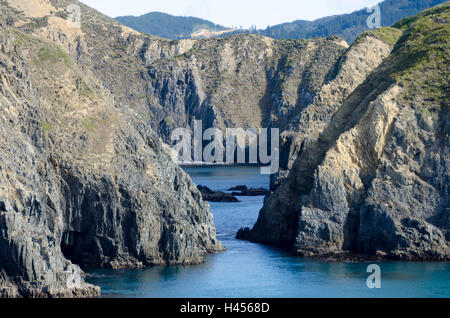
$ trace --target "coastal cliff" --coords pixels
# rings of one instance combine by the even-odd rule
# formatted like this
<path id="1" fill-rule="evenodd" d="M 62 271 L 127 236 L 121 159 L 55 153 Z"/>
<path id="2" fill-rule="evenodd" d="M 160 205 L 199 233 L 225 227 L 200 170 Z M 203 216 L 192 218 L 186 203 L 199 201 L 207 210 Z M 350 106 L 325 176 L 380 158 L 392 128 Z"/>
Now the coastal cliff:
<path id="1" fill-rule="evenodd" d="M 171 159 L 168 143 L 173 127 L 190 127 L 195 119 L 202 119 L 205 127 L 280 127 L 282 131 L 281 161 L 282 169 L 272 180 L 271 190 L 254 228 L 239 232 L 239 237 L 255 241 L 289 246 L 297 255 L 324 256 L 352 253 L 406 260 L 448 260 L 450 232 L 449 205 L 448 42 L 450 5 L 444 4 L 393 26 L 363 33 L 350 47 L 338 37 L 309 40 L 277 40 L 255 35 L 235 35 L 221 39 L 171 41 L 136 32 L 76 1 L 60 0 L 0 0 L 0 218 L 0 297 L 87 297 L 100 295 L 99 288 L 85 283 L 79 266 L 122 268 L 136 268 L 149 265 L 190 264 L 202 262 L 206 254 L 224 250 L 217 240 L 211 212 L 191 180 Z M 81 8 L 81 27 L 70 27 L 68 7 L 73 3 Z"/>
<path id="2" fill-rule="evenodd" d="M 171 160 L 170 150 L 149 127 L 136 110 L 120 102 L 98 76 L 95 67 L 79 53 L 91 49 L 81 30 L 68 28 L 61 12 L 51 4 L 67 4 L 53 1 L 2 1 L 0 19 L 0 279 L 0 297 L 88 297 L 100 295 L 100 289 L 84 282 L 79 266 L 119 268 L 135 268 L 149 265 L 194 264 L 203 262 L 205 254 L 222 251 L 223 247 L 217 240 L 213 221 L 208 204 L 202 201 L 201 195 L 187 174 Z M 92 10 L 91 15 L 108 20 Z"/>
<path id="3" fill-rule="evenodd" d="M 301 112 L 284 134 L 284 154 L 290 153 L 284 164 L 284 170 L 272 183 L 273 192 L 266 200 L 254 228 L 239 231 L 239 237 L 254 241 L 290 246 L 296 254 L 306 256 L 337 257 L 347 254 L 362 254 L 368 256 L 405 260 L 450 260 L 449 234 L 450 226 L 449 198 L 450 162 L 448 75 L 449 71 L 449 40 L 450 4 L 444 4 L 402 21 L 392 27 L 367 32 L 358 38 L 341 60 L 336 76 L 317 95 L 310 106 Z"/>

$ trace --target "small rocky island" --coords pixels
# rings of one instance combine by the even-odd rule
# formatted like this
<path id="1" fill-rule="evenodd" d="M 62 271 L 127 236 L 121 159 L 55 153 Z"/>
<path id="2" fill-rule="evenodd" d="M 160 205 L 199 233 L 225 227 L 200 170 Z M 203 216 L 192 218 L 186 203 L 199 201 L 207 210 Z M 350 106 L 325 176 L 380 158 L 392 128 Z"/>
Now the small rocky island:
<path id="1" fill-rule="evenodd" d="M 270 191 L 266 189 L 262 188 L 249 188 L 245 185 L 238 185 L 240 186 L 233 187 L 229 189 L 228 190 L 228 191 L 232 191 L 232 195 L 237 196 L 265 196 L 270 194 Z"/>
<path id="2" fill-rule="evenodd" d="M 199 184 L 198 189 L 202 195 L 203 200 L 213 202 L 239 202 L 239 200 L 234 196 L 232 194 L 221 191 L 214 191 L 207 187 Z"/>
<path id="3" fill-rule="evenodd" d="M 245 185 L 241 185 L 228 189 L 231 193 L 220 191 L 215 191 L 203 185 L 200 185 L 196 188 L 202 193 L 203 200 L 213 202 L 239 202 L 237 196 L 265 196 L 271 193 L 269 190 L 262 188 L 249 188 Z"/>

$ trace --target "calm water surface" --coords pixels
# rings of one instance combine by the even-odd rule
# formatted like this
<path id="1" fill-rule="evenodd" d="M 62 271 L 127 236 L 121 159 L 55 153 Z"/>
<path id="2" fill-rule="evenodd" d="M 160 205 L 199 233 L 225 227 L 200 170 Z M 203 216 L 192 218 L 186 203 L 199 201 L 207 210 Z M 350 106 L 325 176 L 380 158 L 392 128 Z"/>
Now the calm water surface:
<path id="1" fill-rule="evenodd" d="M 263 197 L 239 197 L 241 203 L 211 203 L 211 209 L 214 216 L 218 237 L 227 248 L 227 252 L 208 256 L 205 264 L 193 266 L 153 267 L 140 270 L 86 270 L 92 275 L 87 279 L 90 283 L 101 286 L 104 297 L 166 297 L 170 298 L 199 297 L 249 297 L 254 298 L 305 297 L 450 297 L 450 264 L 440 263 L 423 263 L 389 262 L 381 263 L 381 289 L 370 289 L 366 287 L 367 269 L 368 264 L 357 263 L 347 264 L 330 263 L 291 256 L 288 252 L 271 247 L 234 239 L 236 231 L 245 226 L 251 227 L 255 222 L 263 202 Z M 258 168 L 248 167 L 197 167 L 184 169 L 190 174 L 197 185 L 202 184 L 216 190 L 226 190 L 233 186 L 244 184 L 250 187 L 263 187 L 268 188 L 269 180 L 267 176 L 260 176 Z"/>

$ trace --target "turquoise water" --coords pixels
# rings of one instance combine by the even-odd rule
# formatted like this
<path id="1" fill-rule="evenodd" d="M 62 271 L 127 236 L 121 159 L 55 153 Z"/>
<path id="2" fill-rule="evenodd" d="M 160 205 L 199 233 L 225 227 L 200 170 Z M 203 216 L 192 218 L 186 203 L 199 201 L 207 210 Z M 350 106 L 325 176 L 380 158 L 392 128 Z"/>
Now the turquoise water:
<path id="1" fill-rule="evenodd" d="M 170 298 L 199 297 L 265 298 L 356 297 L 370 298 L 375 297 L 450 297 L 450 263 L 424 263 L 390 262 L 379 263 L 381 270 L 381 289 L 368 289 L 365 282 L 369 274 L 366 271 L 368 264 L 362 263 L 340 264 L 318 261 L 291 256 L 289 252 L 272 247 L 234 239 L 237 229 L 247 226 L 251 227 L 255 222 L 263 202 L 263 197 L 238 197 L 243 202 L 235 203 L 210 203 L 219 238 L 227 248 L 226 252 L 208 256 L 204 264 L 194 266 L 152 267 L 141 270 L 87 270 L 93 276 L 88 277 L 88 282 L 101 286 L 104 297 L 166 297 Z M 186 169 L 196 183 L 204 185 L 216 190 L 225 190 L 233 186 L 244 184 L 251 187 L 268 187 L 269 182 L 268 177 L 259 175 L 259 169 L 250 167 L 200 167 Z"/>

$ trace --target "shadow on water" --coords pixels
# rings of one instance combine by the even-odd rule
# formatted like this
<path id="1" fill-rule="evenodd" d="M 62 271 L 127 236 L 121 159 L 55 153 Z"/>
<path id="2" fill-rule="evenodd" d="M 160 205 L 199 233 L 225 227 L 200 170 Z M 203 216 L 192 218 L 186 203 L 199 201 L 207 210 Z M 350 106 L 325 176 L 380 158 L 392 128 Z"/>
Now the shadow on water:
<path id="1" fill-rule="evenodd" d="M 88 282 L 101 286 L 104 297 L 253 297 L 293 297 L 450 297 L 450 265 L 445 263 L 423 263 L 389 262 L 381 263 L 381 289 L 369 289 L 366 285 L 368 263 L 331 263 L 292 256 L 290 252 L 277 248 L 235 239 L 236 231 L 242 227 L 250 227 L 255 223 L 263 203 L 264 197 L 239 197 L 240 203 L 211 203 L 211 210 L 214 216 L 218 237 L 227 248 L 226 252 L 207 256 L 205 264 L 193 266 L 151 267 L 141 270 L 89 270 Z M 252 187 L 269 187 L 269 178 L 259 174 L 259 167 L 191 167 L 185 169 L 192 177 L 195 183 L 205 185 L 212 189 L 224 191 L 231 187 L 242 184 Z"/>

